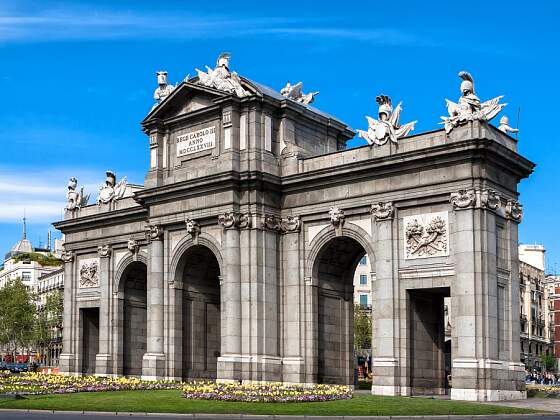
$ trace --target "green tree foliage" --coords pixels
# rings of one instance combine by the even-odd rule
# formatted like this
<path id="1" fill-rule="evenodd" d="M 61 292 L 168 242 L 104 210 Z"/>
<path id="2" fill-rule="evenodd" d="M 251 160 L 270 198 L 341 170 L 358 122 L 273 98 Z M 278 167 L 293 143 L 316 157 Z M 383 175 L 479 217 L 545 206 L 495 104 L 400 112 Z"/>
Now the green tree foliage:
<path id="1" fill-rule="evenodd" d="M 63 294 L 61 290 L 55 290 L 47 295 L 45 305 L 37 313 L 34 331 L 34 343 L 39 347 L 47 346 L 53 337 L 56 329 L 62 327 L 63 303 Z"/>
<path id="2" fill-rule="evenodd" d="M 16 279 L 7 283 L 4 288 L 0 288 L 0 343 L 8 348 L 14 354 L 18 347 L 26 347 L 33 341 L 36 312 L 36 308 L 33 302 L 33 298 L 20 279 Z"/>
<path id="3" fill-rule="evenodd" d="M 43 266 L 61 266 L 63 262 L 58 258 L 51 254 L 47 255 L 39 254 L 41 253 L 32 252 L 30 253 L 25 253 L 18 255 L 13 258 L 15 262 L 28 261 L 34 261 L 38 263 Z"/>
<path id="4" fill-rule="evenodd" d="M 545 371 L 551 371 L 555 369 L 556 365 L 556 359 L 552 355 L 548 354 L 541 353 L 540 357 L 543 368 L 544 367 Z"/>
<path id="5" fill-rule="evenodd" d="M 355 349 L 371 349 L 372 329 L 372 318 L 371 314 L 367 311 L 360 305 L 355 305 L 354 310 L 354 345 Z"/>

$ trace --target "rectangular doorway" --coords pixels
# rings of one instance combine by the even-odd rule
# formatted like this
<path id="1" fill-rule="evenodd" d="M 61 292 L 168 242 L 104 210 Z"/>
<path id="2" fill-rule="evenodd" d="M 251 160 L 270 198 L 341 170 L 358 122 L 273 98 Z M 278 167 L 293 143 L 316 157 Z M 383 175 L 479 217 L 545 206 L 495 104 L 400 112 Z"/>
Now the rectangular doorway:
<path id="1" fill-rule="evenodd" d="M 99 347 L 99 308 L 85 308 L 80 310 L 80 314 L 82 331 L 82 367 L 81 372 L 84 374 L 95 374 L 95 362 Z"/>

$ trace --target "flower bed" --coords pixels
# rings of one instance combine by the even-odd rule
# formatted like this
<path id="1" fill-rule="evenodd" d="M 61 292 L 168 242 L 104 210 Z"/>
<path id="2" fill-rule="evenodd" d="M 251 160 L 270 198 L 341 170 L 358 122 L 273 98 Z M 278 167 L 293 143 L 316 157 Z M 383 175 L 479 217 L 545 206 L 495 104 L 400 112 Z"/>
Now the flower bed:
<path id="1" fill-rule="evenodd" d="M 0 394 L 19 394 L 26 395 L 49 394 L 59 394 L 81 392 L 117 391 L 122 390 L 146 390 L 179 389 L 180 383 L 162 380 L 158 381 L 146 381 L 135 378 L 126 378 L 122 377 L 116 378 L 88 376 L 83 376 L 79 377 L 54 374 L 30 373 L 13 374 L 2 372 L 0 375 Z"/>
<path id="2" fill-rule="evenodd" d="M 532 397 L 539 396 L 537 397 L 556 398 L 560 398 L 560 386 L 550 385 L 531 384 L 526 386 L 527 392 L 527 396 Z"/>
<path id="3" fill-rule="evenodd" d="M 212 382 L 195 381 L 182 384 L 183 396 L 188 399 L 211 400 L 246 402 L 273 402 L 277 403 L 288 402 L 315 402 L 350 399 L 352 398 L 352 391 L 349 386 L 333 385 L 315 385 L 311 386 L 297 385 L 287 385 L 280 383 L 246 384 L 233 383 L 223 384 Z"/>

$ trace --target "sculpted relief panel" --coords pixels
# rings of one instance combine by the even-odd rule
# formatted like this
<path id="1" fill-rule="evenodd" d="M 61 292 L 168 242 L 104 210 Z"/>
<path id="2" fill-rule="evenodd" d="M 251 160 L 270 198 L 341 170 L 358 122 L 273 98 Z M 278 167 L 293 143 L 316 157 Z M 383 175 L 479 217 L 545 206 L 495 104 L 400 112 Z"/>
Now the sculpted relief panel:
<path id="1" fill-rule="evenodd" d="M 79 264 L 79 288 L 90 288 L 99 286 L 99 262 L 97 258 L 82 259 Z"/>
<path id="2" fill-rule="evenodd" d="M 405 259 L 414 259 L 445 256 L 449 256 L 449 233 L 448 212 L 436 212 L 404 217 L 403 221 L 404 237 L 404 245 Z"/>

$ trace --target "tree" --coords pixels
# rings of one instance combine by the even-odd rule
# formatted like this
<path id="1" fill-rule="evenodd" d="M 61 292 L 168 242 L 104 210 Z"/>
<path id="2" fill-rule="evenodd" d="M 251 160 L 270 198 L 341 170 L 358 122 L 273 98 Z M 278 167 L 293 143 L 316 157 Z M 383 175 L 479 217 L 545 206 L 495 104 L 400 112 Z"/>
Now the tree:
<path id="1" fill-rule="evenodd" d="M 0 344 L 5 345 L 14 356 L 17 349 L 29 345 L 33 340 L 36 311 L 36 308 L 31 295 L 19 278 L 8 282 L 4 287 L 0 289 Z"/>
<path id="2" fill-rule="evenodd" d="M 55 340 L 57 330 L 62 329 L 63 303 L 63 294 L 61 290 L 56 290 L 46 295 L 46 304 L 37 312 L 34 331 L 34 343 L 40 352 L 48 356 L 49 352 L 49 348 L 54 338 Z M 50 364 L 49 360 L 45 361 Z"/>
<path id="3" fill-rule="evenodd" d="M 371 349 L 372 329 L 372 318 L 371 314 L 366 311 L 361 305 L 355 305 L 354 310 L 354 345 L 355 349 Z"/>
<path id="4" fill-rule="evenodd" d="M 556 359 L 552 355 L 548 354 L 541 353 L 540 357 L 542 365 L 543 366 L 545 371 L 552 371 L 556 366 Z"/>

